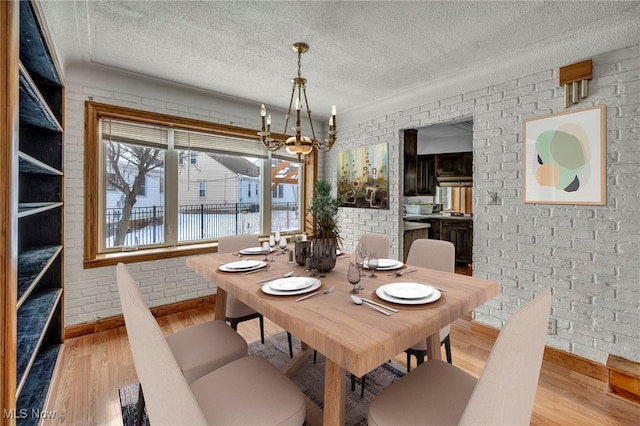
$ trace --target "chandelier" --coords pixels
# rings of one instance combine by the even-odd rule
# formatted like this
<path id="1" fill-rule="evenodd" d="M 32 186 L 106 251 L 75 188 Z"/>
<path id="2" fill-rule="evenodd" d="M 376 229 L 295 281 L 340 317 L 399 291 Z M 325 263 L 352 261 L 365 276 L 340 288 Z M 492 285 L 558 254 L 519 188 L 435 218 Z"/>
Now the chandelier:
<path id="1" fill-rule="evenodd" d="M 271 137 L 271 114 L 267 116 L 267 112 L 263 103 L 261 107 L 261 114 L 262 126 L 261 130 L 258 134 L 264 145 L 271 151 L 276 151 L 284 146 L 289 153 L 297 155 L 300 161 L 301 156 L 311 153 L 315 147 L 320 152 L 328 152 L 333 145 L 336 139 L 336 108 L 334 104 L 332 107 L 331 116 L 329 120 L 329 127 L 327 139 L 323 142 L 317 140 L 315 134 L 306 92 L 306 84 L 307 80 L 301 76 L 301 55 L 309 50 L 309 46 L 305 43 L 298 42 L 292 45 L 292 50 L 298 54 L 298 75 L 291 80 L 292 84 L 292 92 L 290 100 L 288 112 L 285 117 L 285 128 L 282 139 Z M 306 109 L 306 113 L 311 131 L 311 138 L 302 135 L 301 116 L 302 103 L 300 99 L 303 99 Z M 295 107 L 296 111 L 296 123 L 292 130 L 295 131 L 295 135 L 287 138 L 287 129 L 295 96 L 296 99 Z"/>

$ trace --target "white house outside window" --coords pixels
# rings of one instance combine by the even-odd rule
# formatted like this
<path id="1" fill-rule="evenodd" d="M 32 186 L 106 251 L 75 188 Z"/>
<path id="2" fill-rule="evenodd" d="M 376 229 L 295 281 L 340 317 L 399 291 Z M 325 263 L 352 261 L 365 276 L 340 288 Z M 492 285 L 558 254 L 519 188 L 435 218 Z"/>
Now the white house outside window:
<path id="1" fill-rule="evenodd" d="M 104 117 L 99 120 L 101 146 L 100 157 L 102 178 L 101 195 L 99 252 L 116 251 L 131 248 L 171 247 L 179 244 L 214 241 L 224 235 L 251 234 L 267 235 L 272 232 L 298 231 L 303 228 L 301 195 L 303 183 L 302 164 L 285 152 L 271 153 L 257 140 L 242 139 L 220 134 Z M 277 197 L 260 196 L 273 192 Z"/>

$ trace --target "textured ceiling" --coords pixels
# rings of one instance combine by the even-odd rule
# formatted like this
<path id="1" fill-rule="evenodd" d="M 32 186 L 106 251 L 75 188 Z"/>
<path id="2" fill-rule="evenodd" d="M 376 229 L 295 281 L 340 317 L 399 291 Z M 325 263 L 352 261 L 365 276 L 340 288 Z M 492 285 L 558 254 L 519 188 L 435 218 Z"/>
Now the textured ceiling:
<path id="1" fill-rule="evenodd" d="M 302 76 L 308 79 L 307 90 L 311 109 L 319 116 L 328 115 L 331 104 L 337 104 L 339 113 L 400 95 L 451 76 L 474 73 L 477 69 L 509 63 L 514 56 L 540 51 L 546 46 L 573 40 L 597 29 L 605 37 L 598 36 L 597 43 L 614 49 L 640 43 L 638 30 L 619 29 L 617 23 L 640 22 L 640 2 L 514 1 L 428 1 L 292 2 L 270 1 L 45 1 L 41 4 L 56 50 L 65 70 L 76 64 L 86 62 L 135 73 L 230 96 L 285 108 L 290 94 L 290 78 L 297 74 L 297 58 L 289 46 L 298 41 L 309 43 L 310 51 L 302 56 Z M 577 60 L 584 58 L 576 51 Z"/>

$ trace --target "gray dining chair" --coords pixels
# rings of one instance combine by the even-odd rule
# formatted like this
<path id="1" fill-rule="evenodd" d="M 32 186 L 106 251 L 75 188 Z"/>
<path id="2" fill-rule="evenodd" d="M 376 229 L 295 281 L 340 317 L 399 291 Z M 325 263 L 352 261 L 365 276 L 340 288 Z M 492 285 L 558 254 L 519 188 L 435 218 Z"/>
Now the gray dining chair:
<path id="1" fill-rule="evenodd" d="M 499 334 L 479 379 L 457 367 L 439 360 L 430 360 L 415 369 L 377 395 L 369 406 L 368 424 L 372 426 L 421 424 L 430 425 L 492 426 L 497 425 L 526 426 L 530 424 L 545 346 L 547 326 L 551 304 L 551 289 L 544 289 L 530 302 L 513 315 L 504 325 Z"/>
<path id="2" fill-rule="evenodd" d="M 416 239 L 411 246 L 407 258 L 406 264 L 446 272 L 455 273 L 455 246 L 449 241 L 429 239 Z M 407 371 L 411 371 L 411 354 L 415 357 L 418 365 L 422 364 L 425 358 L 428 354 L 427 349 L 427 342 L 425 338 L 405 351 L 407 355 Z M 440 330 L 439 335 L 441 345 L 445 345 L 446 358 L 448 363 L 451 364 L 452 360 L 450 338 L 450 324 Z"/>
<path id="3" fill-rule="evenodd" d="M 258 356 L 244 356 L 220 367 L 190 383 L 185 378 L 157 322 L 144 302 L 136 283 L 124 264 L 117 265 L 117 283 L 135 369 L 143 391 L 150 425 L 163 425 L 254 424 L 303 425 L 306 415 L 305 398 L 299 388 L 266 359 Z"/>
<path id="4" fill-rule="evenodd" d="M 230 323 L 232 329 L 237 330 L 238 323 L 254 319 L 258 319 L 260 324 L 260 330 L 261 342 L 264 343 L 264 319 L 263 315 L 241 302 L 236 298 L 227 294 L 226 303 L 225 320 Z M 260 246 L 259 237 L 255 234 L 242 234 L 240 235 L 235 235 L 220 237 L 218 241 L 218 253 L 232 253 L 247 248 Z"/>

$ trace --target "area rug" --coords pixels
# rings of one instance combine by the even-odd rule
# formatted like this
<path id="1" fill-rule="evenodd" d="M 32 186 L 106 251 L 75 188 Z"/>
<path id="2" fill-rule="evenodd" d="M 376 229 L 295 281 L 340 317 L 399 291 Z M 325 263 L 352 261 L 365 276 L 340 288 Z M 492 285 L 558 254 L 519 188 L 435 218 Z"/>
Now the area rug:
<path id="1" fill-rule="evenodd" d="M 357 381 L 355 391 L 351 391 L 350 377 L 347 377 L 345 424 L 349 426 L 367 425 L 367 411 L 370 402 L 380 391 L 404 375 L 404 367 L 389 361 L 367 375 L 364 396 L 360 398 L 360 380 Z M 325 361 L 322 355 L 318 354 L 316 364 L 311 357 L 301 366 L 291 378 L 310 399 L 320 407 L 323 408 L 324 374 Z M 249 344 L 249 353 L 265 357 L 277 367 L 281 367 L 286 364 L 289 359 L 287 336 L 284 332 L 266 338 L 263 345 L 259 340 Z M 133 426 L 135 423 L 139 384 L 133 384 L 119 389 L 123 420 L 125 426 Z M 294 353 L 300 349 L 300 343 L 294 338 Z M 149 425 L 145 413 L 143 425 Z"/>

